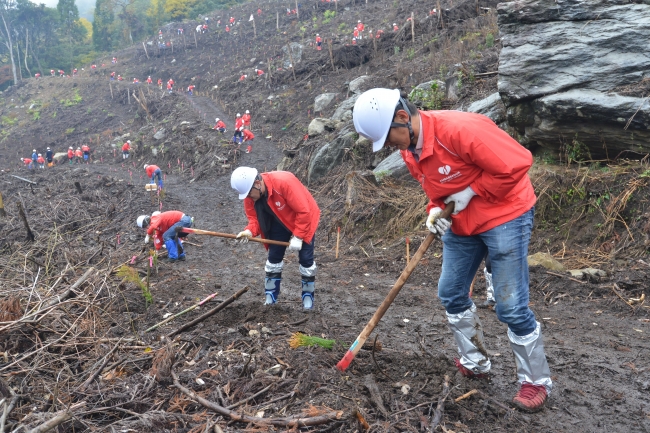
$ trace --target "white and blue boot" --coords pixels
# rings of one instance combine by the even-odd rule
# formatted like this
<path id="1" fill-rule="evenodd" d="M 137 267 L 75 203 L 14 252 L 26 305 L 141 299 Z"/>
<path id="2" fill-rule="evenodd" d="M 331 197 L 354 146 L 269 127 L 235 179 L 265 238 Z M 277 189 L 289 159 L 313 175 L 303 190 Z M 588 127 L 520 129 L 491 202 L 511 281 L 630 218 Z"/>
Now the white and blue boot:
<path id="1" fill-rule="evenodd" d="M 299 270 L 301 274 L 302 280 L 302 298 L 303 308 L 306 312 L 314 309 L 315 280 L 316 272 L 317 267 L 315 261 L 311 266 L 306 268 L 301 265 L 299 266 Z"/>
<path id="2" fill-rule="evenodd" d="M 276 304 L 279 297 L 281 285 L 282 276 L 283 262 L 275 264 L 271 263 L 267 260 L 265 268 L 266 275 L 265 280 L 265 305 L 271 305 Z"/>

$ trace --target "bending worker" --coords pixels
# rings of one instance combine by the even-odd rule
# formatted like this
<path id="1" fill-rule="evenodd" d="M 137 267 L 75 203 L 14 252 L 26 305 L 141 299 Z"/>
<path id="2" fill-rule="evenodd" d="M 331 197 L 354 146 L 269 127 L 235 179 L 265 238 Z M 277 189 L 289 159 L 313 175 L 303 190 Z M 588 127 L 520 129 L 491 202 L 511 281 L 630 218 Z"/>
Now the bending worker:
<path id="1" fill-rule="evenodd" d="M 138 227 L 148 230 L 145 239 L 145 243 L 149 242 L 151 237 L 154 236 L 154 246 L 157 251 L 164 245 L 168 252 L 168 257 L 169 261 L 174 262 L 178 260 L 184 261 L 186 256 L 180 238 L 188 235 L 179 231 L 183 228 L 191 228 L 195 219 L 179 211 L 172 211 L 160 212 L 156 211 L 151 216 L 141 215 L 137 218 L 137 223 Z"/>
<path id="2" fill-rule="evenodd" d="M 248 238 L 260 235 L 267 239 L 289 242 L 289 251 L 298 251 L 299 269 L 302 281 L 302 301 L 304 310 L 312 310 L 314 305 L 316 266 L 314 259 L 314 244 L 320 213 L 317 203 L 304 185 L 290 172 L 280 171 L 260 173 L 253 167 L 240 167 L 233 171 L 231 178 L 231 185 L 239 194 L 239 198 L 244 200 L 244 210 L 249 222 L 245 229 L 236 236 L 246 243 Z M 287 246 L 265 245 L 268 251 L 268 257 L 265 268 L 265 305 L 276 304 L 280 293 L 283 265 L 283 259 Z"/>
<path id="3" fill-rule="evenodd" d="M 354 104 L 353 119 L 356 131 L 373 142 L 373 152 L 386 146 L 399 150 L 412 176 L 420 182 L 429 200 L 427 226 L 431 232 L 439 234 L 443 242 L 442 270 L 438 284 L 438 295 L 446 310 L 449 327 L 455 338 L 460 356 L 455 363 L 461 374 L 469 378 L 485 377 L 492 367 L 483 340 L 483 331 L 476 307 L 468 295 L 470 284 L 487 251 L 490 257 L 497 318 L 508 325 L 507 333 L 515 358 L 520 388 L 512 402 L 521 409 L 532 412 L 542 409 L 552 388 L 552 382 L 543 344 L 540 325 L 529 307 L 529 278 L 527 258 L 536 198 L 528 173 L 533 161 L 531 153 L 494 124 L 488 117 L 479 114 L 455 111 L 420 111 L 397 90 L 377 88 L 363 93 Z M 438 217 L 450 201 L 456 204 L 450 221 Z"/>
<path id="4" fill-rule="evenodd" d="M 159 167 L 155 165 L 144 164 L 144 168 L 148 177 L 151 179 L 151 184 L 156 184 L 155 180 L 157 177 L 158 182 L 158 186 L 161 190 L 163 187 L 162 173 Z"/>

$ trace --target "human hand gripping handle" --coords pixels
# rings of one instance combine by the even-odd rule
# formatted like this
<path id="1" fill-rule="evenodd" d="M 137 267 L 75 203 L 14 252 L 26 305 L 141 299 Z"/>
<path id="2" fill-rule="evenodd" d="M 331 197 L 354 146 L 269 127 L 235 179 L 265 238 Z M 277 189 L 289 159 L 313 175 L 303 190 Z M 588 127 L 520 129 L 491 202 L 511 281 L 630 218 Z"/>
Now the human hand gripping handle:
<path id="1" fill-rule="evenodd" d="M 473 196 L 477 195 L 471 187 L 470 185 L 463 190 L 459 192 L 452 194 L 445 199 L 443 203 L 447 204 L 454 201 L 455 207 L 453 214 L 454 216 L 466 208 Z"/>
<path id="2" fill-rule="evenodd" d="M 247 243 L 252 236 L 252 232 L 249 230 L 247 229 L 237 234 L 236 239 L 239 239 L 241 243 Z"/>
<path id="3" fill-rule="evenodd" d="M 429 215 L 426 221 L 426 226 L 433 234 L 438 234 L 442 237 L 451 226 L 452 222 L 446 218 L 442 217 L 443 210 L 439 207 L 435 207 L 430 210 Z"/>
<path id="4" fill-rule="evenodd" d="M 413 257 L 389 292 L 384 300 L 368 323 L 348 350 L 342 359 L 337 363 L 336 368 L 341 371 L 345 371 L 349 366 L 352 361 L 394 300 L 414 269 L 417 265 L 435 238 L 434 234 L 430 233 L 422 243 Z M 450 202 L 438 218 L 448 218 L 453 211 L 455 206 L 454 202 Z"/>
<path id="5" fill-rule="evenodd" d="M 288 249 L 290 251 L 300 251 L 302 247 L 303 241 L 303 240 L 294 236 L 292 236 L 290 240 L 289 246 Z"/>
<path id="6" fill-rule="evenodd" d="M 151 237 L 147 234 L 144 240 L 144 243 L 147 244 L 149 243 L 150 238 Z"/>

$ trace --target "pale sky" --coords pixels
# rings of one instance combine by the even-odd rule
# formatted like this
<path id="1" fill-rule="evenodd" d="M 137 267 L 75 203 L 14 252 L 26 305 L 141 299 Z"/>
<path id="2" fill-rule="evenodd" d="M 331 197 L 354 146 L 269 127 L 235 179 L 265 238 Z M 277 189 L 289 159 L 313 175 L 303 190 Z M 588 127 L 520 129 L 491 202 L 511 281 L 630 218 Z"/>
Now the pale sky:
<path id="1" fill-rule="evenodd" d="M 95 4 L 95 0 L 76 0 L 76 4 L 79 10 L 80 16 L 84 17 L 92 21 L 92 15 L 90 15 L 90 11 L 94 8 Z M 34 3 L 39 4 L 43 3 L 47 6 L 52 8 L 56 8 L 58 0 L 29 0 Z"/>

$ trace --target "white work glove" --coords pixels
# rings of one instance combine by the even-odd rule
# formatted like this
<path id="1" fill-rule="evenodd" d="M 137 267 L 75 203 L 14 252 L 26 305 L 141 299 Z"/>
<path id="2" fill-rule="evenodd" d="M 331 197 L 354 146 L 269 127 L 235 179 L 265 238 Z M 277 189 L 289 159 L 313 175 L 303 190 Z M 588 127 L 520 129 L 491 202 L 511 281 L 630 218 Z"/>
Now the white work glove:
<path id="1" fill-rule="evenodd" d="M 451 226 L 452 222 L 444 218 L 438 217 L 442 214 L 442 209 L 438 207 L 430 209 L 429 216 L 426 221 L 426 226 L 433 234 L 438 234 L 442 237 Z"/>
<path id="2" fill-rule="evenodd" d="M 297 251 L 301 250 L 303 242 L 303 240 L 294 236 L 290 239 L 290 244 L 288 248 L 289 251 Z"/>
<path id="3" fill-rule="evenodd" d="M 144 243 L 147 244 L 148 244 L 150 240 L 150 236 L 147 234 L 144 240 Z"/>
<path id="4" fill-rule="evenodd" d="M 476 194 L 470 186 L 461 191 L 448 196 L 443 203 L 447 204 L 451 202 L 455 202 L 455 207 L 453 213 L 454 216 L 466 208 L 469 202 Z"/>
<path id="5" fill-rule="evenodd" d="M 250 237 L 252 237 L 252 232 L 249 230 L 247 229 L 237 234 L 236 238 L 240 240 L 241 243 L 246 243 L 248 242 Z"/>

